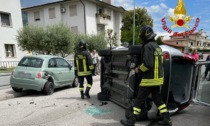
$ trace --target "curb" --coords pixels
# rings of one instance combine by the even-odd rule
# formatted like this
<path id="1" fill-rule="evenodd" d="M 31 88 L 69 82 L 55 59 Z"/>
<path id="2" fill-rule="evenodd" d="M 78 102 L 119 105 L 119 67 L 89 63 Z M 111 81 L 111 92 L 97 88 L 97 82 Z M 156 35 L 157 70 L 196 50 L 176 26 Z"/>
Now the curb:
<path id="1" fill-rule="evenodd" d="M 14 98 L 25 96 L 32 94 L 31 92 L 24 92 L 18 93 L 14 92 L 14 94 L 10 94 L 2 95 L 0 97 L 0 101 L 2 101 Z M 93 76 L 93 82 L 100 81 L 100 76 Z M 12 90 L 10 86 L 1 87 L 4 88 L 1 90 L 9 89 L 10 88 Z"/>

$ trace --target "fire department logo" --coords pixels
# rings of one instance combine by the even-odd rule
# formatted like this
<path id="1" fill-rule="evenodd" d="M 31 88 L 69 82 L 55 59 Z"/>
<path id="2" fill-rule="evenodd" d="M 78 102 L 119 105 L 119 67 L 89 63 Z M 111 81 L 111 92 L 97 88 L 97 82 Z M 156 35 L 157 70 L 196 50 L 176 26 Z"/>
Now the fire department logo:
<path id="1" fill-rule="evenodd" d="M 174 12 L 174 16 L 170 16 L 170 22 L 174 23 L 173 24 L 170 28 L 166 25 L 166 19 L 165 17 L 161 20 L 163 24 L 162 25 L 163 30 L 167 31 L 168 33 L 172 33 L 172 29 L 177 28 L 185 28 L 190 29 L 190 26 L 187 24 L 192 21 L 191 17 L 189 16 L 187 16 L 187 12 L 185 7 L 184 2 L 183 0 L 178 0 L 177 6 L 175 7 Z M 194 32 L 198 26 L 198 24 L 200 21 L 200 19 L 198 18 L 196 18 L 196 22 L 194 26 L 191 30 L 187 30 L 187 31 L 181 33 L 175 32 L 172 34 L 175 36 L 181 36 L 190 34 Z"/>

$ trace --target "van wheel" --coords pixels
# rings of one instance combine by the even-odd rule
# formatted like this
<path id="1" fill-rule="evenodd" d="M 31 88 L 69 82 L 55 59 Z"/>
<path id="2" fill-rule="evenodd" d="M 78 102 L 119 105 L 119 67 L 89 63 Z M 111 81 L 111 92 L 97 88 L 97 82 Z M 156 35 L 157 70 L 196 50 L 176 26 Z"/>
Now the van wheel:
<path id="1" fill-rule="evenodd" d="M 141 47 L 143 46 L 139 45 L 133 45 L 135 46 L 130 46 L 128 49 L 128 54 L 131 55 L 140 55 L 141 53 Z"/>
<path id="2" fill-rule="evenodd" d="M 72 85 L 72 87 L 78 87 L 79 83 L 77 76 L 76 78 L 75 76 L 74 81 Z"/>
<path id="3" fill-rule="evenodd" d="M 105 95 L 101 93 L 98 93 L 98 100 L 103 101 L 109 101 L 109 95 Z"/>
<path id="4" fill-rule="evenodd" d="M 99 52 L 99 56 L 110 56 L 111 54 L 111 53 L 110 49 L 106 49 L 104 50 L 100 50 Z"/>
<path id="5" fill-rule="evenodd" d="M 12 87 L 13 91 L 18 92 L 22 92 L 23 89 L 22 88 Z"/>
<path id="6" fill-rule="evenodd" d="M 54 92 L 54 86 L 53 82 L 47 81 L 45 85 L 43 90 L 44 94 L 49 95 L 53 94 Z"/>

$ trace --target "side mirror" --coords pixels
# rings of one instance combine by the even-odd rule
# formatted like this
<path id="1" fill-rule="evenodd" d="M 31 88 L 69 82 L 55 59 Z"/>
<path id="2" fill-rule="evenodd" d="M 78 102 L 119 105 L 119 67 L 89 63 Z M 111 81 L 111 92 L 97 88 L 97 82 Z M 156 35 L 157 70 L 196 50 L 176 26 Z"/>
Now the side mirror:
<path id="1" fill-rule="evenodd" d="M 70 66 L 69 64 L 69 70 L 73 69 L 72 68 L 71 64 Z"/>

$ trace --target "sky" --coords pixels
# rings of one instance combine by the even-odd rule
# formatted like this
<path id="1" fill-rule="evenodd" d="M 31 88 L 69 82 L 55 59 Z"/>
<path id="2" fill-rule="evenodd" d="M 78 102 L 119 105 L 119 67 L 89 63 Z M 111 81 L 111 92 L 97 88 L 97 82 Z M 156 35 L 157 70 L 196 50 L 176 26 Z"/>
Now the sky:
<path id="1" fill-rule="evenodd" d="M 174 9 L 176 6 L 178 2 L 178 0 L 135 0 L 135 7 L 138 8 L 146 8 L 149 14 L 152 18 L 154 23 L 153 26 L 154 31 L 160 36 L 160 35 L 167 36 L 169 35 L 169 33 L 162 29 L 162 24 L 161 20 L 164 16 L 166 19 L 166 25 L 170 28 L 173 24 L 174 23 L 170 22 L 169 17 L 174 15 Z M 187 30 L 191 30 L 194 26 L 196 22 L 196 18 L 200 18 L 200 21 L 196 30 L 197 31 L 201 29 L 203 29 L 210 37 L 210 10 L 209 6 L 210 4 L 210 0 L 183 0 L 186 10 L 187 11 L 186 16 L 190 16 L 192 20 L 187 24 L 191 27 L 189 29 L 185 28 L 173 28 L 172 31 L 175 32 L 183 32 Z M 58 0 L 21 0 L 21 5 L 22 7 L 26 7 L 38 5 L 51 2 L 60 1 Z M 127 10 L 132 10 L 134 7 L 134 0 L 112 0 L 112 4 L 116 6 L 121 6 L 125 8 Z"/>

